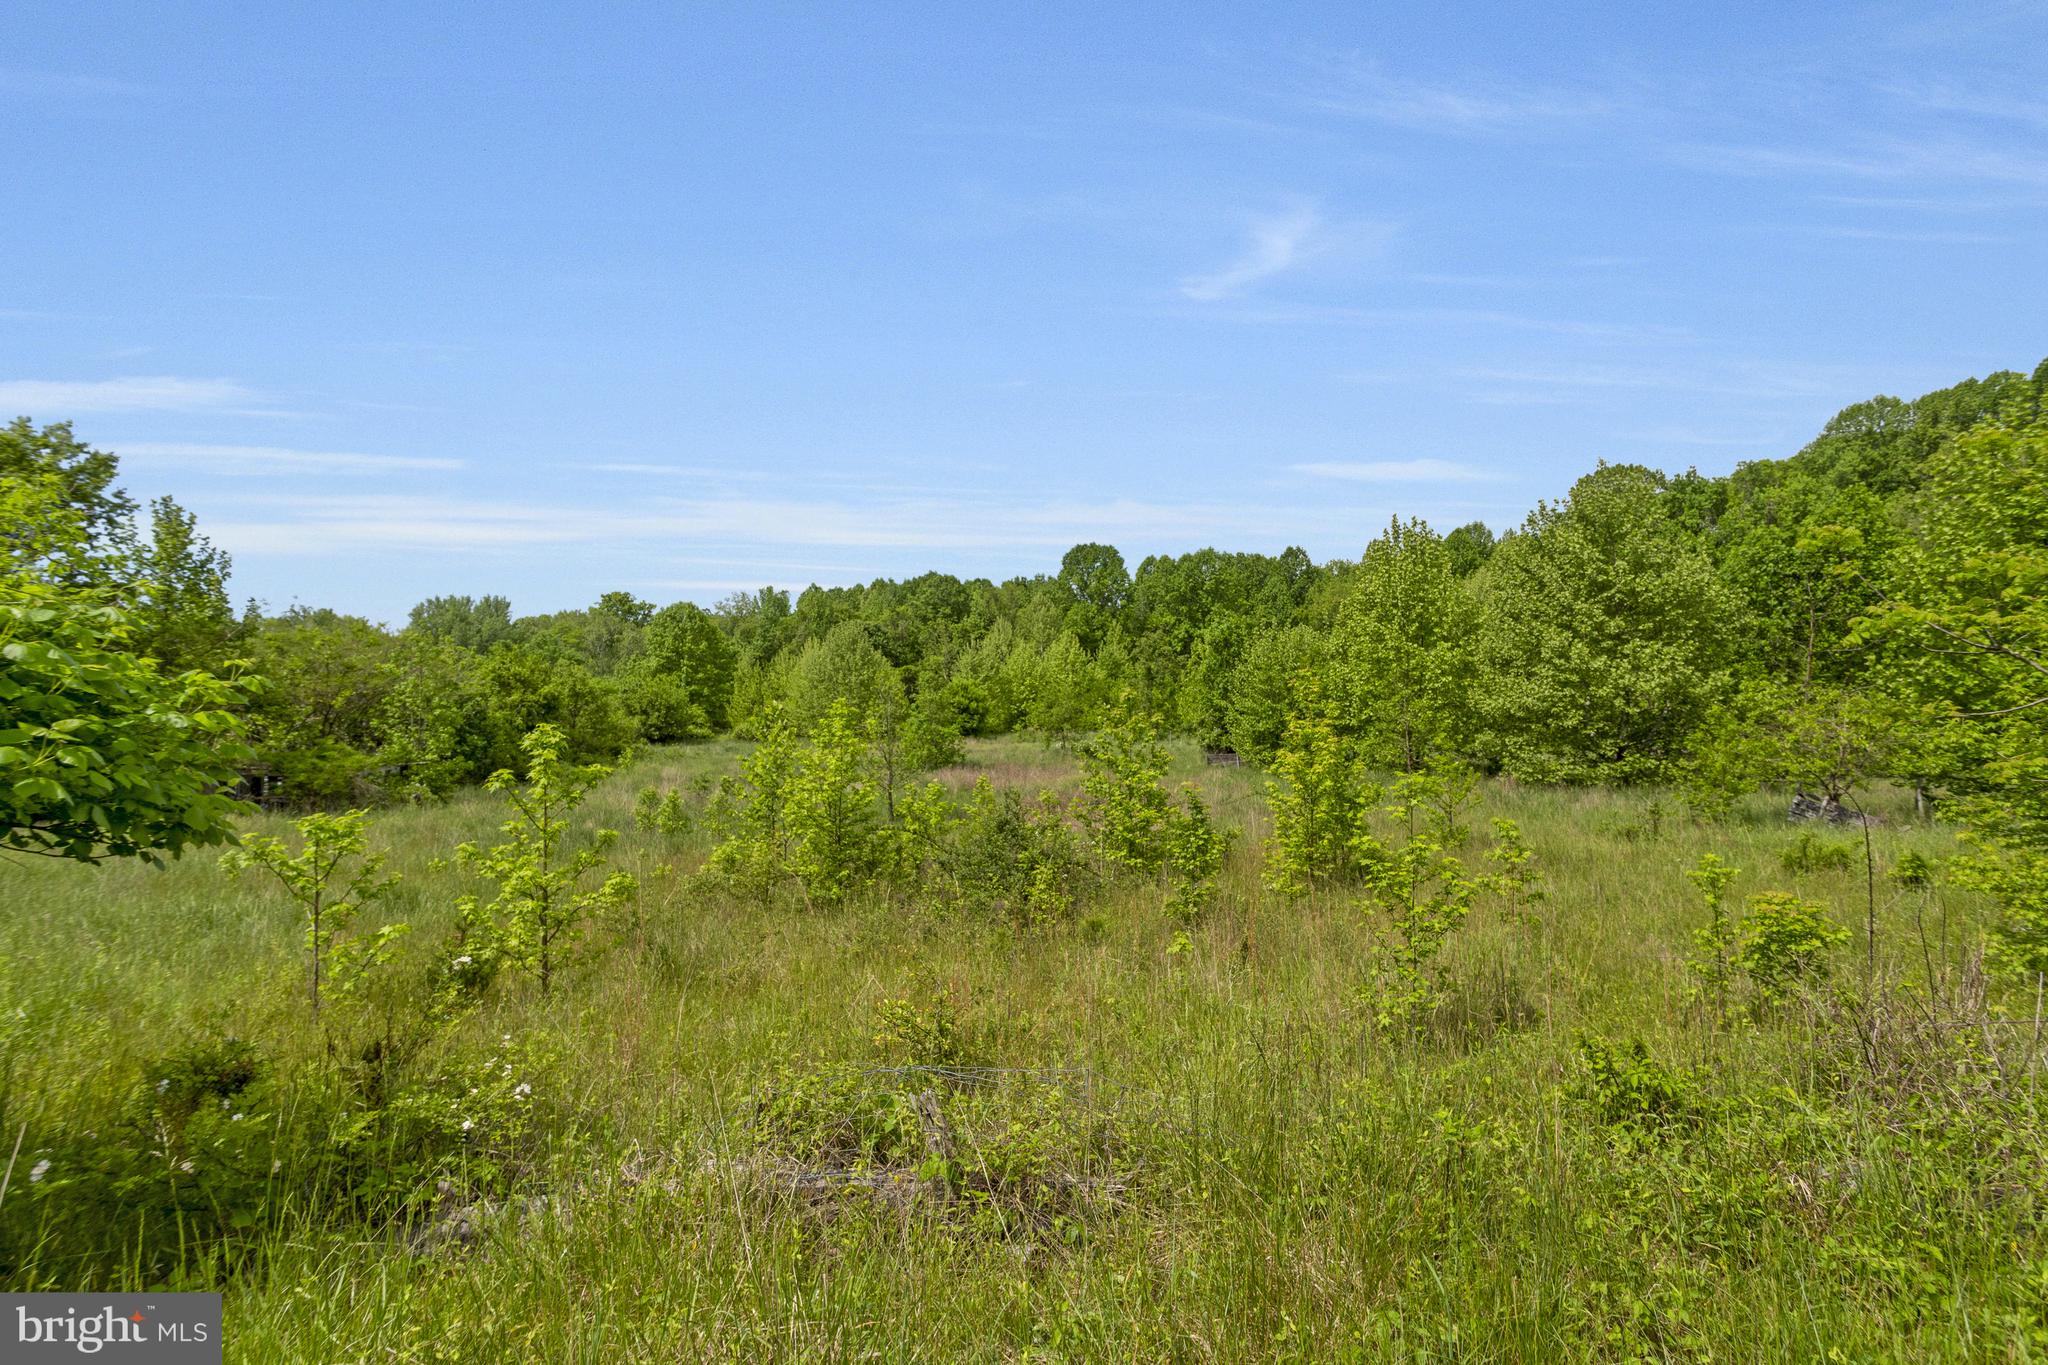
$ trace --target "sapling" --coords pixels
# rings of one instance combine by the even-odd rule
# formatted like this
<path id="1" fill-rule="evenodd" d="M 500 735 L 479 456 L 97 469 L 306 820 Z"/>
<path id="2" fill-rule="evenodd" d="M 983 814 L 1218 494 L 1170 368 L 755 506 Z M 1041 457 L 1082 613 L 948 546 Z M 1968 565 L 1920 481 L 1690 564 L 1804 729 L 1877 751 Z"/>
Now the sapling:
<path id="1" fill-rule="evenodd" d="M 617 831 L 599 829 L 589 846 L 567 853 L 568 817 L 609 769 L 598 765 L 572 766 L 563 759 L 567 739 L 558 727 L 546 723 L 527 734 L 521 746 L 529 762 L 524 785 L 509 769 L 496 772 L 485 784 L 488 790 L 505 794 L 513 815 L 501 828 L 509 841 L 486 850 L 470 842 L 457 847 L 458 862 L 498 888 L 488 904 L 471 895 L 460 898 L 465 954 L 536 974 L 545 998 L 564 952 L 590 915 L 623 907 L 638 894 L 632 875 L 614 872 L 593 888 L 583 883 L 603 868 Z"/>
<path id="2" fill-rule="evenodd" d="M 1783 1000 L 1795 985 L 1826 976 L 1826 951 L 1851 939 L 1851 933 L 1830 921 L 1821 905 L 1782 892 L 1766 891 L 1750 896 L 1740 929 L 1736 963 L 1755 986 L 1760 997 L 1769 1004 Z"/>
<path id="3" fill-rule="evenodd" d="M 1732 977 L 1736 948 L 1733 929 L 1725 911 L 1726 891 L 1740 870 L 1726 864 L 1715 854 L 1707 853 L 1686 876 L 1700 891 L 1708 917 L 1707 924 L 1692 933 L 1697 950 L 1686 966 L 1699 978 L 1698 993 L 1712 998 L 1718 1016 L 1725 1016 L 1728 1004 L 1728 988 Z"/>
<path id="4" fill-rule="evenodd" d="M 367 811 L 353 810 L 339 815 L 312 813 L 294 821 L 301 848 L 294 854 L 280 838 L 248 834 L 219 860 L 222 868 L 232 875 L 256 868 L 272 874 L 305 916 L 304 944 L 307 957 L 311 1010 L 317 1017 L 322 1007 L 323 986 L 345 995 L 365 974 L 388 959 L 392 943 L 409 929 L 405 924 L 386 924 L 369 936 L 345 939 L 362 907 L 383 898 L 399 878 L 378 878 L 384 856 L 367 851 Z"/>
<path id="5" fill-rule="evenodd" d="M 1492 823 L 1496 841 L 1484 856 L 1497 870 L 1480 878 L 1480 884 L 1504 900 L 1503 916 L 1511 923 L 1535 919 L 1534 907 L 1548 897 L 1544 877 L 1535 866 L 1535 857 L 1515 821 L 1497 817 Z"/>
<path id="6" fill-rule="evenodd" d="M 1291 720 L 1273 767 L 1280 780 L 1268 784 L 1274 829 L 1265 851 L 1266 883 L 1290 898 L 1300 897 L 1318 883 L 1346 878 L 1356 867 L 1353 843 L 1380 792 L 1367 781 L 1352 749 L 1324 715 L 1304 715 Z"/>
<path id="7" fill-rule="evenodd" d="M 1086 741 L 1081 750 L 1083 802 L 1079 811 L 1099 852 L 1110 863 L 1145 875 L 1158 871 L 1165 859 L 1171 800 L 1163 781 L 1169 765 L 1168 753 L 1159 742 L 1156 720 L 1133 707 L 1127 694 L 1121 718 Z"/>
<path id="8" fill-rule="evenodd" d="M 1374 951 L 1378 966 L 1370 1005 L 1380 1026 L 1419 1024 L 1442 1005 L 1444 997 L 1442 971 L 1437 961 L 1449 936 L 1467 917 L 1478 885 L 1467 874 L 1462 862 L 1427 836 L 1417 835 L 1398 848 L 1362 857 L 1362 874 L 1372 905 L 1385 914 L 1384 932 Z"/>
<path id="9" fill-rule="evenodd" d="M 1165 863 L 1174 880 L 1167 907 L 1176 918 L 1184 922 L 1195 919 L 1214 897 L 1216 879 L 1229 843 L 1237 831 L 1219 829 L 1213 824 L 1195 783 L 1185 783 L 1182 788 L 1181 804 L 1167 812 L 1165 836 Z"/>
<path id="10" fill-rule="evenodd" d="M 842 700 L 833 702 L 813 729 L 811 741 L 801 752 L 789 785 L 785 812 L 790 836 L 789 867 L 797 876 L 808 898 L 835 904 L 875 871 L 882 849 L 876 835 L 876 789 L 868 776 L 869 753 L 855 722 L 852 704 Z"/>

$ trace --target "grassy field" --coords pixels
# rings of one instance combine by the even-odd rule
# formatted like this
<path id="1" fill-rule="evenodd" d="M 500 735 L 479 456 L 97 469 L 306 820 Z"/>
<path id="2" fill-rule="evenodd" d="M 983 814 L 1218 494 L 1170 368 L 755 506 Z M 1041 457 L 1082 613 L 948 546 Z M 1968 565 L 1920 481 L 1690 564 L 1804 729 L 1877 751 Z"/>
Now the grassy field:
<path id="1" fill-rule="evenodd" d="M 1649 794 L 1486 786 L 1471 824 L 1518 820 L 1550 890 L 1526 923 L 1483 903 L 1450 941 L 1451 1002 L 1419 1036 L 1375 1030 L 1359 1007 L 1372 930 L 1354 895 L 1286 901 L 1260 887 L 1264 779 L 1175 752 L 1237 839 L 1217 902 L 1180 948 L 1159 885 L 1109 884 L 1065 922 L 1027 929 L 880 899 L 829 909 L 741 903 L 690 881 L 707 840 L 634 831 L 633 793 L 732 769 L 738 745 L 655 750 L 604 784 L 578 818 L 623 829 L 615 861 L 644 879 L 639 920 L 600 932 L 549 998 L 517 981 L 439 1038 L 411 1070 L 459 1110 L 468 1076 L 493 1143 L 446 1170 L 391 1162 L 369 1192 L 299 1177 L 300 1157 L 333 1140 L 332 1070 L 299 988 L 298 927 L 274 884 L 228 878 L 204 856 L 168 868 L 0 865 L 0 1143 L 22 1142 L 0 1213 L 0 1266 L 10 1287 L 221 1287 L 229 1359 L 254 1361 L 1113 1360 L 2032 1360 L 2048 1355 L 2048 1267 L 2030 997 L 1974 1008 L 1981 908 L 1963 893 L 1878 887 L 1878 973 L 1866 977 L 1862 843 L 1848 868 L 1792 874 L 1779 861 L 1798 833 L 1762 798 L 1721 824 L 1650 811 Z M 1685 873 L 1707 851 L 1740 868 L 1731 901 L 1770 887 L 1819 901 L 1856 937 L 1834 953 L 1832 986 L 1720 1024 L 1689 999 L 1683 960 L 1705 912 Z M 385 913 L 414 925 L 407 952 L 443 954 L 464 878 L 444 861 L 459 841 L 494 837 L 503 807 L 474 792 L 441 807 L 380 814 L 371 835 L 404 880 Z M 831 1176 L 801 1136 L 847 1121 L 904 1123 L 928 1098 L 944 1107 L 968 1164 L 1028 1175 L 942 1199 L 926 1167 Z M 218 1058 L 228 1036 L 247 1044 L 255 1081 L 182 1129 L 151 1106 L 171 1058 Z M 1035 743 L 982 742 L 945 778 L 1074 789 L 1073 762 Z M 1909 850 L 1946 855 L 1955 837 L 1887 799 L 1874 838 L 1881 871 Z M 204 1191 L 184 1247 L 146 1212 L 180 1183 Z M 1653 1059 L 1596 1086 L 1583 1038 Z M 936 1057 L 971 1077 L 887 1069 Z M 203 1230 L 235 1228 L 226 1254 Z"/>

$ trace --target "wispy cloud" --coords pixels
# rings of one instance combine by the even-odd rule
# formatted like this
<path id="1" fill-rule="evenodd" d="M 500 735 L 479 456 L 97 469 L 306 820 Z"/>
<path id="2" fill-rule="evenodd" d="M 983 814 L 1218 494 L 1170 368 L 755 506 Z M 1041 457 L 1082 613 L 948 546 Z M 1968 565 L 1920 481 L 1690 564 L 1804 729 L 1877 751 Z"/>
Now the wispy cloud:
<path id="1" fill-rule="evenodd" d="M 398 456 L 344 452 L 311 451 L 270 446 L 161 442 L 139 442 L 118 445 L 116 453 L 125 458 L 204 468 L 231 475 L 253 476 L 324 472 L 357 472 L 415 470 L 454 470 L 464 467 L 464 461 L 452 458 Z"/>
<path id="2" fill-rule="evenodd" d="M 1328 66 L 1309 103 L 1326 112 L 1417 130 L 1471 135 L 1517 133 L 1594 120 L 1610 113 L 1615 106 L 1611 97 L 1582 90 L 1509 85 L 1495 82 L 1456 83 L 1423 81 L 1389 75 L 1377 63 L 1348 57 Z"/>
<path id="3" fill-rule="evenodd" d="M 1924 181 L 1971 181 L 2032 185 L 2048 185 L 2048 159 L 1958 137 L 1930 137 L 1857 144 L 1838 148 L 1809 145 L 1694 145 L 1679 147 L 1674 154 L 1680 162 L 1708 172 L 1746 176 L 1830 177 L 1883 182 Z"/>
<path id="4" fill-rule="evenodd" d="M 1291 472 L 1313 477 L 1365 483 L 1472 482 L 1485 477 L 1480 470 L 1454 462 L 1431 457 L 1397 461 L 1319 462 L 1300 463 L 1289 466 Z"/>
<path id="5" fill-rule="evenodd" d="M 198 379 L 169 376 L 140 376 L 91 381 L 23 380 L 0 381 L 0 412 L 23 413 L 58 419 L 81 413 L 145 411 L 213 411 L 244 415 L 275 412 L 264 396 L 236 381 L 223 379 Z"/>
<path id="6" fill-rule="evenodd" d="M 1218 271 L 1182 277 L 1178 288 L 1183 297 L 1207 303 L 1234 296 L 1254 285 L 1293 268 L 1303 260 L 1311 242 L 1323 225 L 1321 216 L 1313 205 L 1302 203 L 1279 215 L 1256 220 L 1251 226 L 1245 248 L 1236 260 Z"/>
<path id="7" fill-rule="evenodd" d="M 1276 546 L 1315 540 L 1346 543 L 1362 520 L 1391 514 L 1391 509 L 1320 498 L 1313 506 L 1214 501 L 1168 502 L 1138 498 L 1021 500 L 992 493 L 873 500 L 728 496 L 694 499 L 654 499 L 625 508 L 396 495 L 334 496 L 299 494 L 239 498 L 231 509 L 207 511 L 208 535 L 232 552 L 297 556 L 389 551 L 512 553 L 546 545 L 689 547 L 695 554 L 755 558 L 768 546 L 786 551 L 821 548 L 969 553 L 1021 549 L 1037 557 L 1090 539 L 1179 549 L 1207 543 L 1235 546 Z"/>

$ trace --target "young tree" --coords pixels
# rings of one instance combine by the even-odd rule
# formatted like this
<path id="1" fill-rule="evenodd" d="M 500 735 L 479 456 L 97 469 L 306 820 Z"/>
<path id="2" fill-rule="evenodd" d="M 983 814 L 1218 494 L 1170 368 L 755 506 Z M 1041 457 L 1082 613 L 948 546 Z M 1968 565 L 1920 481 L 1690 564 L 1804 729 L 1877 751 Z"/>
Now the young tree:
<path id="1" fill-rule="evenodd" d="M 1339 615 L 1335 649 L 1342 662 L 1344 711 L 1347 727 L 1357 735 L 1369 763 L 1414 771 L 1437 751 L 1462 739 L 1469 731 L 1471 667 L 1477 613 L 1442 541 L 1421 521 L 1395 522 L 1368 546 Z"/>
<path id="2" fill-rule="evenodd" d="M 1265 853 L 1266 883 L 1288 897 L 1299 897 L 1318 885 L 1347 878 L 1356 870 L 1358 842 L 1372 804 L 1379 799 L 1378 789 L 1368 782 L 1352 746 L 1339 735 L 1327 715 L 1314 709 L 1292 720 L 1273 766 L 1279 780 L 1267 784 L 1274 825 Z"/>
<path id="3" fill-rule="evenodd" d="M 1171 800 L 1164 782 L 1170 758 L 1158 739 L 1156 719 L 1132 706 L 1127 694 L 1120 718 L 1091 737 L 1082 747 L 1082 821 L 1089 830 L 1099 853 L 1112 864 L 1143 874 L 1156 873 L 1166 857 L 1166 839 L 1170 826 Z"/>
<path id="4" fill-rule="evenodd" d="M 569 817 L 609 769 L 595 765 L 575 767 L 566 762 L 567 739 L 558 727 L 543 724 L 527 735 L 521 745 L 529 764 L 524 785 L 509 769 L 496 772 L 486 784 L 488 790 L 505 794 L 513 815 L 501 828 L 508 841 L 487 850 L 468 842 L 457 849 L 459 863 L 497 888 L 488 904 L 471 895 L 459 899 L 465 950 L 491 965 L 534 973 L 545 998 L 567 949 L 589 916 L 622 908 L 638 893 L 633 876 L 614 872 L 593 888 L 585 885 L 591 874 L 602 870 L 617 831 L 598 829 L 590 846 L 568 852 Z"/>
<path id="5" fill-rule="evenodd" d="M 321 1010 L 324 983 L 346 992 L 369 970 L 387 959 L 393 941 L 408 930 L 404 924 L 386 924 L 370 935 L 343 939 L 364 907 L 384 897 L 399 879 L 378 877 L 384 857 L 367 851 L 366 811 L 356 810 L 337 815 L 309 814 L 294 822 L 301 843 L 298 853 L 291 852 L 283 839 L 251 834 L 221 858 L 221 866 L 232 875 L 258 868 L 274 877 L 303 913 L 311 1011 L 317 1016 Z"/>
<path id="6" fill-rule="evenodd" d="M 880 850 L 876 835 L 875 791 L 866 776 L 869 760 L 852 705 L 842 700 L 831 703 L 799 757 L 788 787 L 786 814 L 790 839 L 790 867 L 811 899 L 835 905 L 875 870 Z"/>

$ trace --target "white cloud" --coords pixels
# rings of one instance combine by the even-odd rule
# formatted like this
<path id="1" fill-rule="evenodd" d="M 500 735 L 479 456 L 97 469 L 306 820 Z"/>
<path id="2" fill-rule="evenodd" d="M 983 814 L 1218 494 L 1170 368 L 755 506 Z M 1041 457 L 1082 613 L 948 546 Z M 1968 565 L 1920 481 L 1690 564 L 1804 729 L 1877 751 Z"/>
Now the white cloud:
<path id="1" fill-rule="evenodd" d="M 1458 85 L 1410 80 L 1387 75 L 1376 63 L 1352 60 L 1341 63 L 1310 103 L 1326 112 L 1419 130 L 1467 134 L 1497 134 L 1592 120 L 1612 112 L 1613 102 L 1608 97 L 1575 90 L 1491 84 Z"/>
<path id="2" fill-rule="evenodd" d="M 1303 259 L 1311 242 L 1322 227 L 1321 216 L 1312 205 L 1302 204 L 1285 213 L 1253 222 L 1244 252 L 1231 264 L 1216 272 L 1184 277 L 1179 283 L 1180 293 L 1191 300 L 1207 302 L 1231 297 L 1257 283 L 1291 269 Z"/>
<path id="3" fill-rule="evenodd" d="M 0 381 L 0 412 L 33 414 L 49 420 L 60 420 L 79 413 L 138 411 L 218 411 L 246 415 L 271 412 L 263 396 L 238 382 L 224 379 L 195 379 L 172 376 L 139 376 L 90 381 L 29 380 Z"/>
<path id="4" fill-rule="evenodd" d="M 1290 466 L 1292 472 L 1314 477 L 1366 483 L 1453 482 L 1472 482 L 1484 477 L 1480 471 L 1455 462 L 1431 458 L 1421 458 L 1401 461 L 1322 462 L 1301 463 Z"/>
<path id="5" fill-rule="evenodd" d="M 260 475 L 317 472 L 356 472 L 390 470 L 452 470 L 464 467 L 464 461 L 452 458 L 395 456 L 346 452 L 309 451 L 279 447 L 167 442 L 143 442 L 118 445 L 117 452 L 121 457 L 208 468 L 232 475 Z"/>
<path id="6" fill-rule="evenodd" d="M 280 495 L 236 498 L 232 510 L 202 509 L 209 537 L 236 554 L 323 555 L 384 551 L 516 552 L 546 545 L 643 546 L 664 552 L 686 547 L 701 562 L 758 558 L 762 549 L 789 551 L 824 547 L 934 551 L 1026 550 L 1038 556 L 1089 540 L 1188 548 L 1205 543 L 1274 547 L 1306 540 L 1345 540 L 1392 511 L 1320 499 L 1310 506 L 1217 501 L 1174 503 L 1127 498 L 1019 503 L 1012 495 L 990 494 L 858 500 L 753 498 L 647 499 L 623 509 L 401 495 Z M 1383 481 L 1471 480 L 1479 476 L 1442 460 L 1331 467 L 1382 471 Z"/>

